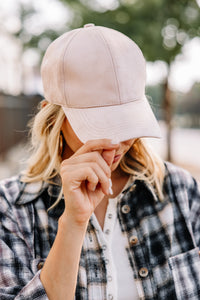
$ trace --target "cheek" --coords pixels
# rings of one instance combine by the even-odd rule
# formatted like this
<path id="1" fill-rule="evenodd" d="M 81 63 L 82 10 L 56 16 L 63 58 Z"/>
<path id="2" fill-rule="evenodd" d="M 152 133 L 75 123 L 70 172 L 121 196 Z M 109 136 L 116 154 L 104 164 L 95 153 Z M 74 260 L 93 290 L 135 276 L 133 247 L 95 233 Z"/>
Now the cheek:
<path id="1" fill-rule="evenodd" d="M 132 146 L 135 140 L 134 139 L 130 139 L 132 140 L 129 140 L 123 143 L 125 153 L 129 151 L 129 150 Z"/>
<path id="2" fill-rule="evenodd" d="M 75 152 L 80 148 L 84 145 L 83 144 L 79 139 L 76 139 L 74 142 L 74 152 Z"/>
<path id="3" fill-rule="evenodd" d="M 62 132 L 64 136 L 66 143 L 67 146 L 74 152 L 76 152 L 83 144 L 78 138 L 71 127 L 66 118 L 65 120 L 62 127 Z"/>
<path id="4" fill-rule="evenodd" d="M 68 146 L 73 150 L 71 151 L 76 152 L 79 148 L 83 146 L 83 144 L 78 138 L 76 135 L 70 134 L 69 136 L 69 133 L 66 137 L 66 139 Z"/>

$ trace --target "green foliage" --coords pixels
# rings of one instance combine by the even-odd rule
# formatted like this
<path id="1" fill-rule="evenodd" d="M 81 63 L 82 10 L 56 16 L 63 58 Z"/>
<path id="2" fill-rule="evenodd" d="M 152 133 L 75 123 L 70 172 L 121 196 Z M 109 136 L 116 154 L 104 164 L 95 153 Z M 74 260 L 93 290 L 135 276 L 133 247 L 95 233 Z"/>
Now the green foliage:
<path id="1" fill-rule="evenodd" d="M 143 51 L 145 57 L 148 61 L 163 60 L 169 65 L 180 52 L 182 47 L 188 39 L 195 37 L 200 35 L 200 8 L 195 0 L 113 0 L 112 5 L 108 6 L 105 1 L 95 0 L 59 0 L 67 7 L 71 14 L 71 17 L 63 23 L 63 30 L 56 31 L 49 29 L 38 35 L 27 33 L 26 24 L 26 19 L 35 13 L 33 7 L 25 8 L 21 7 L 21 12 L 22 28 L 18 35 L 22 41 L 25 47 L 29 47 L 38 48 L 40 44 L 40 39 L 48 38 L 50 42 L 65 31 L 76 28 L 88 23 L 96 23 L 94 24 L 113 28 L 122 32 L 127 35 L 137 43 Z"/>
<path id="2" fill-rule="evenodd" d="M 141 48 L 145 56 L 148 61 L 162 60 L 170 64 L 178 53 L 180 53 L 182 47 L 189 38 L 200 35 L 200 9 L 195 0 L 120 0 L 113 2 L 113 8 L 105 10 L 100 1 L 94 0 L 75 0 L 77 1 L 62 0 L 62 2 L 69 6 L 73 13 L 73 17 L 69 25 L 72 28 L 76 28 L 82 26 L 87 23 L 94 23 L 98 25 L 110 27 L 120 31 L 127 35 L 137 43 Z"/>

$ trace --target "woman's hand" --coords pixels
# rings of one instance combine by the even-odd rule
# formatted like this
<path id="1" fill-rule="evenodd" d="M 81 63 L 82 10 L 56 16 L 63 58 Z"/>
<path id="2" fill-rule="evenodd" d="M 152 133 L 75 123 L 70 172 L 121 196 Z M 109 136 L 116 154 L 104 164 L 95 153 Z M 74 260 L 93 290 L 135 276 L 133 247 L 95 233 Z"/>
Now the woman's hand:
<path id="1" fill-rule="evenodd" d="M 119 146 L 118 144 L 112 144 L 110 140 L 106 139 L 100 140 L 93 140 L 86 143 L 80 148 L 69 158 L 64 160 L 61 165 L 61 174 L 65 203 L 65 211 L 63 215 L 67 215 L 74 222 L 79 225 L 85 225 L 88 221 L 92 213 L 103 198 L 104 196 L 109 194 L 109 179 L 111 176 L 110 164 L 111 166 L 116 150 Z"/>

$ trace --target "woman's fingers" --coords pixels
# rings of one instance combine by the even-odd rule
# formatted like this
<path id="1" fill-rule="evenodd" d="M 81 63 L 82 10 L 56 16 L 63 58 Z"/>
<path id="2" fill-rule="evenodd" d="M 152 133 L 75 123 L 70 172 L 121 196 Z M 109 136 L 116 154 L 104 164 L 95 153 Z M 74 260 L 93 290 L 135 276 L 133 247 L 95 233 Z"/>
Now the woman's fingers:
<path id="1" fill-rule="evenodd" d="M 115 153 L 119 146 L 119 144 L 114 144 L 108 139 L 101 139 L 99 140 L 91 140 L 87 142 L 73 154 L 70 158 L 70 162 L 76 164 L 83 162 L 88 162 L 93 161 L 98 163 L 103 169 L 106 174 L 110 177 L 111 175 L 110 164 L 111 166 Z"/>
<path id="2" fill-rule="evenodd" d="M 73 156 L 77 156 L 81 154 L 95 151 L 112 150 L 117 149 L 119 146 L 119 144 L 113 144 L 111 140 L 107 139 L 99 139 L 97 140 L 92 140 L 88 141 L 73 154 Z"/>
<path id="3" fill-rule="evenodd" d="M 92 181 L 88 180 L 88 187 L 91 191 L 95 191 L 97 189 L 95 188 L 101 187 L 103 193 L 105 194 L 109 194 L 109 178 L 99 166 L 97 163 L 93 163 L 92 162 L 91 167 L 98 179 L 98 182 L 90 182 Z"/>
<path id="4" fill-rule="evenodd" d="M 63 184 L 69 185 L 71 190 L 74 190 L 80 187 L 83 181 L 85 181 L 87 185 L 87 188 L 91 191 L 95 191 L 95 190 L 99 184 L 100 184 L 102 191 L 104 194 L 108 194 L 109 186 L 109 177 L 99 165 L 95 162 L 87 162 L 85 163 L 81 163 L 75 168 L 74 169 L 74 164 L 63 166 L 61 171 L 63 175 Z"/>
<path id="5" fill-rule="evenodd" d="M 79 222 L 87 221 L 89 217 L 96 207 L 102 200 L 104 196 L 109 194 L 109 180 L 111 176 L 111 165 L 115 154 L 119 146 L 118 144 L 112 144 L 110 140 L 106 139 L 102 140 L 97 140 L 89 141 L 80 148 L 70 157 L 61 163 L 61 175 L 66 207 L 66 211 L 70 212 L 76 221 Z"/>
<path id="6" fill-rule="evenodd" d="M 68 165 L 69 163 L 75 165 L 75 166 L 80 164 L 83 163 L 88 163 L 93 162 L 99 164 L 99 165 L 103 170 L 108 177 L 112 176 L 111 175 L 111 171 L 110 168 L 108 164 L 103 157 L 98 151 L 93 151 L 95 152 L 85 153 L 78 156 L 74 156 L 67 160 L 66 161 Z M 65 162 L 64 160 L 62 164 L 65 164 Z"/>
<path id="7" fill-rule="evenodd" d="M 110 150 L 104 150 L 101 155 L 102 155 L 102 157 L 106 162 L 108 166 L 111 166 L 112 163 L 116 152 L 116 150 L 114 149 Z"/>

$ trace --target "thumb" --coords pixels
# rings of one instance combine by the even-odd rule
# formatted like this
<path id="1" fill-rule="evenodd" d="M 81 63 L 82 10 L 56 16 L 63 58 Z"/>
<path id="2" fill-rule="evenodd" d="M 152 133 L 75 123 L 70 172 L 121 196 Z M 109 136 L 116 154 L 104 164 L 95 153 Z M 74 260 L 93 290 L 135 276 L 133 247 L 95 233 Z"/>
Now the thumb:
<path id="1" fill-rule="evenodd" d="M 105 150 L 102 152 L 102 156 L 105 161 L 106 161 L 109 166 L 111 166 L 112 163 L 116 152 L 116 150 Z"/>

